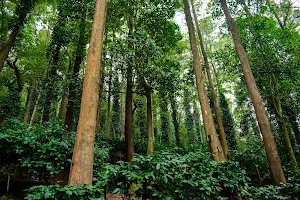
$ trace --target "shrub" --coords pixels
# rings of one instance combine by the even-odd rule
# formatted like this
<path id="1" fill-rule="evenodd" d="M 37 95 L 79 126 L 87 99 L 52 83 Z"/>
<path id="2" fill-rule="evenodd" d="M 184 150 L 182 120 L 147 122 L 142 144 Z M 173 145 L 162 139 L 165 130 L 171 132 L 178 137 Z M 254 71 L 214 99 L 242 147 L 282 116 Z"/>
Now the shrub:
<path id="1" fill-rule="evenodd" d="M 136 155 L 132 164 L 121 162 L 119 166 L 106 165 L 104 172 L 98 174 L 98 183 L 105 184 L 109 192 L 130 195 L 133 191 L 139 197 L 154 199 L 188 199 L 192 198 L 207 199 L 218 199 L 220 195 L 227 196 L 237 195 L 240 187 L 246 186 L 247 178 L 244 171 L 240 170 L 238 164 L 234 162 L 230 162 L 219 164 L 212 160 L 208 153 L 198 152 L 193 152 L 185 155 L 166 151 L 157 153 L 152 157 L 140 155 Z"/>
<path id="2" fill-rule="evenodd" d="M 95 186 L 90 185 L 76 186 L 77 187 L 69 186 L 64 186 L 64 187 L 57 185 L 51 185 L 49 186 L 36 186 L 24 191 L 28 194 L 27 195 L 25 199 L 32 200 L 42 200 L 46 199 L 57 200 L 92 200 L 96 200 L 103 199 L 103 190 Z"/>

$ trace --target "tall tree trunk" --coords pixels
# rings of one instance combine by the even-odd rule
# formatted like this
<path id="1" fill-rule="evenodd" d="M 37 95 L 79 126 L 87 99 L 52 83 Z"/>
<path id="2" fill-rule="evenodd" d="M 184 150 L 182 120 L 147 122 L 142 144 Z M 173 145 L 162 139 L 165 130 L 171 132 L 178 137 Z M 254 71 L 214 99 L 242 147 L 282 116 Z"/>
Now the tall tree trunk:
<path id="1" fill-rule="evenodd" d="M 273 74 L 272 79 L 273 88 L 274 92 L 273 95 L 274 95 L 273 102 L 277 119 L 278 119 L 279 125 L 284 137 L 284 139 L 285 145 L 289 153 L 290 160 L 294 166 L 298 169 L 297 163 L 291 143 L 288 131 L 286 126 L 286 122 L 284 116 L 283 117 L 283 112 L 281 104 L 281 99 L 280 101 L 278 86 L 274 76 Z"/>
<path id="2" fill-rule="evenodd" d="M 186 16 L 186 20 L 189 32 L 190 44 L 193 56 L 194 69 L 196 77 L 196 83 L 197 85 L 199 102 L 200 102 L 205 131 L 206 133 L 209 149 L 212 154 L 214 160 L 219 161 L 226 161 L 226 158 L 224 154 L 223 149 L 218 138 L 214 124 L 212 114 L 209 103 L 208 97 L 206 92 L 204 80 L 204 76 L 202 71 L 202 67 L 198 50 L 196 42 L 195 32 L 193 23 L 190 10 L 188 0 L 183 0 L 185 16 Z"/>
<path id="3" fill-rule="evenodd" d="M 77 89 L 76 81 L 78 81 L 78 77 L 80 69 L 80 67 L 83 61 L 85 56 L 86 49 L 85 47 L 87 42 L 86 31 L 86 11 L 83 11 L 84 13 L 81 20 L 80 27 L 80 31 L 77 44 L 76 51 L 75 59 L 73 67 L 72 75 L 71 76 L 71 80 L 69 84 L 69 92 L 66 115 L 65 120 L 65 126 L 68 131 L 72 131 L 73 129 L 73 124 L 74 108 L 75 100 L 77 97 L 76 89 Z"/>
<path id="4" fill-rule="evenodd" d="M 94 153 L 94 147 L 96 123 L 98 103 L 99 101 L 99 89 L 102 65 L 101 67 L 101 58 L 103 45 L 103 41 L 106 11 L 106 0 L 97 0 L 96 5 L 93 24 L 90 44 L 88 52 L 86 68 L 86 73 L 85 73 L 79 119 L 73 156 L 69 179 L 69 185 L 73 186 L 75 185 L 92 184 L 93 175 Z"/>
<path id="5" fill-rule="evenodd" d="M 111 68 L 109 73 L 108 88 L 107 106 L 106 118 L 105 129 L 105 134 L 106 138 L 109 138 L 110 136 L 110 127 L 111 115 L 110 117 L 111 113 L 111 92 L 112 76 L 112 71 L 113 69 Z"/>
<path id="6" fill-rule="evenodd" d="M 174 127 L 175 133 L 175 137 L 177 146 L 180 146 L 181 145 L 180 136 L 180 128 L 178 120 L 177 109 L 176 100 L 174 96 L 172 95 L 170 98 L 171 105 L 172 111 L 172 119 Z"/>
<path id="7" fill-rule="evenodd" d="M 26 106 L 25 112 L 24 115 L 24 124 L 27 124 L 30 112 L 30 110 L 33 98 L 35 93 L 36 87 L 36 81 L 35 79 L 30 89 L 30 91 L 28 99 Z"/>
<path id="8" fill-rule="evenodd" d="M 212 97 L 214 109 L 215 111 L 216 119 L 218 127 L 219 134 L 221 142 L 223 148 L 224 154 L 228 161 L 229 158 L 229 155 L 227 142 L 224 128 L 223 123 L 221 117 L 220 109 L 219 107 L 217 95 L 215 91 L 213 81 L 211 75 L 211 71 L 207 55 L 204 47 L 204 43 L 200 29 L 198 22 L 197 16 L 196 14 L 194 5 L 193 0 L 192 1 L 192 8 L 194 16 L 195 23 L 198 35 L 198 37 L 200 41 L 200 45 L 202 53 L 204 59 L 204 63 L 206 70 L 206 72 Z"/>
<path id="9" fill-rule="evenodd" d="M 147 106 L 147 124 L 148 140 L 147 151 L 147 155 L 152 156 L 153 156 L 154 148 L 154 123 L 153 119 L 152 102 L 152 94 L 150 90 L 148 90 L 147 92 L 146 90 Z"/>
<path id="10" fill-rule="evenodd" d="M 125 80 L 123 79 L 123 75 L 122 77 L 123 81 L 122 82 L 122 87 L 121 91 L 122 91 L 121 97 L 122 111 L 121 127 L 121 138 L 124 138 L 125 136 L 125 117 L 126 115 L 125 111 L 126 103 L 126 96 L 125 92 L 126 94 Z"/>
<path id="11" fill-rule="evenodd" d="M 127 68 L 127 82 L 126 101 L 126 106 L 125 110 L 126 114 L 125 119 L 125 133 L 126 153 L 126 161 L 130 163 L 131 163 L 134 155 L 134 149 L 133 134 L 132 130 L 133 110 L 132 102 L 133 104 L 133 95 L 132 91 L 133 87 L 133 69 L 132 64 L 129 64 Z M 129 37 L 132 37 L 133 29 L 133 17 L 131 16 L 130 15 L 128 24 L 129 28 Z M 130 48 L 134 48 L 131 42 L 129 44 Z"/>
<path id="12" fill-rule="evenodd" d="M 262 134 L 268 161 L 274 184 L 276 185 L 280 185 L 280 183 L 286 183 L 286 181 L 282 168 L 280 159 L 278 154 L 276 145 L 271 129 L 268 119 L 265 112 L 265 108 L 261 98 L 261 96 L 257 88 L 255 80 L 252 73 L 246 53 L 242 44 L 239 37 L 235 23 L 227 6 L 226 0 L 220 0 L 225 15 L 231 31 L 235 47 L 239 57 L 242 67 L 243 72 L 252 101 L 255 111 L 257 120 Z"/>

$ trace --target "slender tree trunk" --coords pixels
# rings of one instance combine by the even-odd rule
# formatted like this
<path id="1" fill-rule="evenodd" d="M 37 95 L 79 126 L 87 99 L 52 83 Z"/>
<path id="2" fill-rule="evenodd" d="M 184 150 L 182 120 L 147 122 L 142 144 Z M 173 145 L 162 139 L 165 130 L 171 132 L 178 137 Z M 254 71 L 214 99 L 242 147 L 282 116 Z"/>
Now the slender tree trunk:
<path id="1" fill-rule="evenodd" d="M 242 67 L 243 72 L 252 101 L 255 111 L 257 120 L 262 134 L 268 161 L 274 184 L 276 185 L 280 185 L 280 183 L 286 183 L 286 181 L 282 168 L 280 159 L 278 154 L 276 145 L 267 116 L 266 115 L 264 106 L 254 78 L 252 73 L 246 53 L 242 44 L 239 37 L 235 23 L 227 6 L 226 0 L 220 0 L 224 12 L 231 31 L 236 50 L 238 54 Z"/>
<path id="2" fill-rule="evenodd" d="M 181 145 L 180 136 L 180 128 L 178 120 L 177 109 L 176 101 L 174 96 L 172 95 L 170 98 L 171 105 L 172 111 L 172 119 L 174 127 L 175 133 L 175 137 L 177 146 L 180 146 Z"/>
<path id="3" fill-rule="evenodd" d="M 107 108 L 106 117 L 105 130 L 105 134 L 106 138 L 109 138 L 111 134 L 110 133 L 110 126 L 111 116 L 110 118 L 111 112 L 111 92 L 112 76 L 112 70 L 113 70 L 111 67 L 109 74 L 108 87 L 108 91 Z"/>
<path id="4" fill-rule="evenodd" d="M 36 88 L 36 81 L 35 79 L 31 87 L 28 99 L 26 106 L 26 109 L 24 115 L 24 124 L 27 124 L 30 112 L 30 109 L 34 95 Z"/>
<path id="5" fill-rule="evenodd" d="M 122 77 L 123 81 L 122 82 L 122 87 L 121 91 L 122 91 L 121 97 L 122 111 L 121 127 L 121 138 L 124 138 L 125 136 L 125 120 L 126 112 L 125 114 L 126 100 L 126 93 L 125 95 L 126 89 L 125 85 L 125 81 Z"/>
<path id="6" fill-rule="evenodd" d="M 75 185 L 92 184 L 93 175 L 94 153 L 94 147 L 96 123 L 98 103 L 99 101 L 99 89 L 102 65 L 101 67 L 101 59 L 103 44 L 103 39 L 106 14 L 106 0 L 97 0 L 96 5 L 93 24 L 90 44 L 87 58 L 86 71 L 84 80 L 79 120 L 78 125 L 74 150 L 73 155 L 69 179 L 69 185 L 73 186 Z"/>
<path id="7" fill-rule="evenodd" d="M 134 155 L 134 149 L 133 134 L 132 129 L 133 111 L 132 107 L 133 99 L 133 95 L 132 91 L 133 85 L 133 68 L 131 63 L 127 68 L 127 82 L 126 101 L 126 106 L 125 110 L 126 114 L 125 121 L 125 133 L 126 153 L 126 161 L 130 163 L 131 163 Z M 128 23 L 129 29 L 129 37 L 131 37 L 133 32 L 133 18 L 131 15 L 129 18 L 129 25 Z M 133 46 L 131 42 L 130 41 L 129 45 L 132 49 Z"/>
<path id="8" fill-rule="evenodd" d="M 226 161 L 226 158 L 224 154 L 223 149 L 218 138 L 214 124 L 212 113 L 210 107 L 208 98 L 205 87 L 204 78 L 201 65 L 200 58 L 196 42 L 195 32 L 193 23 L 190 10 L 188 0 L 183 0 L 184 6 L 184 10 L 189 31 L 189 35 L 191 48 L 193 55 L 193 60 L 195 73 L 196 77 L 196 81 L 198 92 L 198 96 L 201 107 L 202 115 L 209 149 L 212 154 L 214 160 L 219 161 Z"/>
<path id="9" fill-rule="evenodd" d="M 211 70 L 209 64 L 207 55 L 204 47 L 204 43 L 200 29 L 198 22 L 197 16 L 195 10 L 193 0 L 192 1 L 192 8 L 194 16 L 195 23 L 198 35 L 198 37 L 200 41 L 200 45 L 202 53 L 204 59 L 205 69 L 206 67 L 206 72 L 212 97 L 214 109 L 215 109 L 216 119 L 219 130 L 219 134 L 224 153 L 224 154 L 228 161 L 229 158 L 229 155 L 227 142 L 224 128 L 223 123 L 221 117 L 220 109 L 219 107 L 217 95 L 215 91 L 213 81 L 211 75 Z"/>
<path id="10" fill-rule="evenodd" d="M 18 91 L 21 92 L 22 92 L 23 88 L 23 85 L 20 72 L 16 64 L 16 63 L 18 59 L 17 57 L 13 63 L 12 63 L 9 61 L 7 61 L 8 66 L 12 69 L 14 70 L 16 77 L 16 79 L 18 87 Z"/>
<path id="11" fill-rule="evenodd" d="M 278 86 L 274 76 L 273 74 L 272 81 L 274 91 L 273 96 L 274 94 L 273 102 L 277 119 L 278 119 L 279 125 L 284 137 L 284 139 L 285 145 L 289 153 L 290 160 L 294 166 L 298 169 L 297 163 L 291 143 L 288 131 L 286 126 L 286 122 L 284 118 L 281 103 L 281 99 L 280 101 Z"/>
<path id="12" fill-rule="evenodd" d="M 147 155 L 152 156 L 153 156 L 154 148 L 154 127 L 152 105 L 152 95 L 151 91 L 146 91 L 147 103 L 147 126 L 148 138 Z"/>

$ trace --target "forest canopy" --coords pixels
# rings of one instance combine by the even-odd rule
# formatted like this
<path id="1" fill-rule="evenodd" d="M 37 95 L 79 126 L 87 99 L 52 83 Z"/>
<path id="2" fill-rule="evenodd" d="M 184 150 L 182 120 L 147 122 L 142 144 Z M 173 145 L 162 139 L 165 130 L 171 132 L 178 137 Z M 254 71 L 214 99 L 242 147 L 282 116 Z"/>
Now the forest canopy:
<path id="1" fill-rule="evenodd" d="M 1 0 L 0 7 L 0 199 L 42 199 L 263 199 L 300 199 L 300 103 L 300 3 L 295 0 L 81 0 Z"/>

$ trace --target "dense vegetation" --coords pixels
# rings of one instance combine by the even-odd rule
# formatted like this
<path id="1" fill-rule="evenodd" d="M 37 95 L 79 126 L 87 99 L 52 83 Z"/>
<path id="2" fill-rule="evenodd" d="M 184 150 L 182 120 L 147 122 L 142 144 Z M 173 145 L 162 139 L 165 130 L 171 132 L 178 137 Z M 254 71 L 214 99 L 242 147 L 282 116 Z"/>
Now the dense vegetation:
<path id="1" fill-rule="evenodd" d="M 299 91 L 300 87 L 300 3 L 290 0 L 205 0 L 201 1 L 191 0 L 95 0 L 1 0 L 0 10 L 0 199 L 27 199 L 31 200 L 46 199 L 254 199 L 300 199 L 300 171 L 299 167 L 300 121 Z"/>

